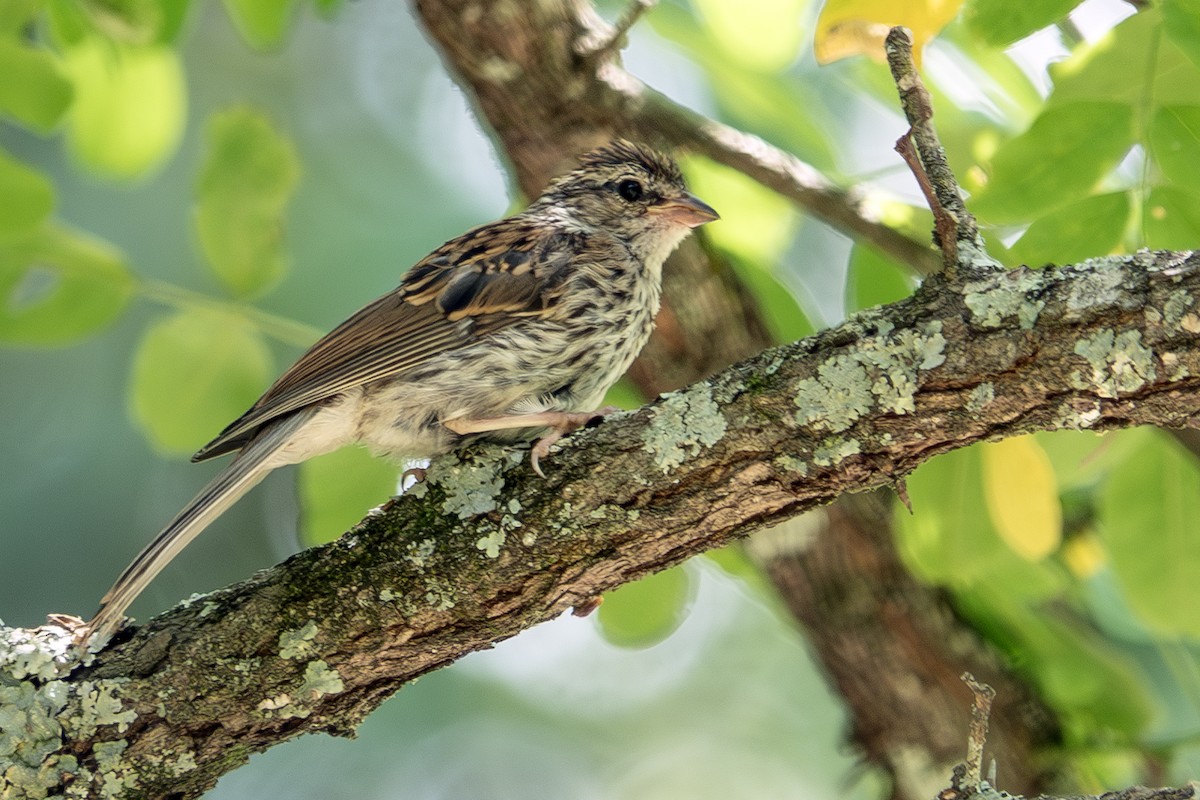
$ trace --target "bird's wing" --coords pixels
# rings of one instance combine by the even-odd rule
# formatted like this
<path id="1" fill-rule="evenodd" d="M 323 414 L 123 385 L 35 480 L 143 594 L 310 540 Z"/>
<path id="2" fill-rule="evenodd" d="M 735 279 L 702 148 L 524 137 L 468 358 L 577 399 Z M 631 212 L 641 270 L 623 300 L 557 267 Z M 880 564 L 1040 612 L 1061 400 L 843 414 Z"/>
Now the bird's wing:
<path id="1" fill-rule="evenodd" d="M 241 448 L 267 422 L 295 410 L 331 398 L 351 388 L 392 376 L 510 325 L 518 319 L 553 314 L 579 234 L 548 231 L 519 216 L 482 226 L 446 243 L 409 270 L 397 289 L 365 306 L 315 344 L 290 367 L 250 409 L 192 457 L 196 462 Z"/>

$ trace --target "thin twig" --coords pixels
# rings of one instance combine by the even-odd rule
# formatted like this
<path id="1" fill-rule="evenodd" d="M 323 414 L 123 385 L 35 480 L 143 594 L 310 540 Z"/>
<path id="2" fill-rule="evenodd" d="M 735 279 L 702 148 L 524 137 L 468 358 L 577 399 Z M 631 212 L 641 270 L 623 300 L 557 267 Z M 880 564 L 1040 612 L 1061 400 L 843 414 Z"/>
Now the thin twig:
<path id="1" fill-rule="evenodd" d="M 979 786 L 983 779 L 982 772 L 983 752 L 987 737 L 990 711 L 995 695 L 995 690 L 990 686 L 978 681 L 971 673 L 963 673 L 961 678 L 971 690 L 974 698 L 972 707 L 965 772 L 966 788 L 973 788 Z"/>
<path id="2" fill-rule="evenodd" d="M 913 59 L 911 34 L 906 28 L 896 27 L 891 29 L 886 40 L 887 58 L 910 129 L 896 144 L 896 148 L 913 171 L 935 217 L 937 244 L 942 249 L 944 271 L 953 279 L 962 267 L 967 270 L 993 270 L 999 265 L 988 256 L 974 218 L 966 208 L 958 182 L 949 166 L 946 154 L 931 123 L 933 112 L 930 96 L 922 82 Z"/>
<path id="3" fill-rule="evenodd" d="M 933 212 L 935 224 L 935 242 L 943 253 L 943 267 L 949 274 L 953 274 L 957 266 L 958 255 L 957 240 L 958 223 L 954 216 L 941 205 L 929 177 L 922 164 L 913 141 L 913 129 L 911 128 L 895 142 L 895 150 L 899 153 L 914 175 L 929 207 Z"/>
<path id="4" fill-rule="evenodd" d="M 603 61 L 613 56 L 625 47 L 627 34 L 639 20 L 643 14 L 657 4 L 657 0 L 633 0 L 615 23 L 610 33 L 606 39 L 597 45 L 588 49 L 584 55 L 589 59 L 596 61 Z"/>

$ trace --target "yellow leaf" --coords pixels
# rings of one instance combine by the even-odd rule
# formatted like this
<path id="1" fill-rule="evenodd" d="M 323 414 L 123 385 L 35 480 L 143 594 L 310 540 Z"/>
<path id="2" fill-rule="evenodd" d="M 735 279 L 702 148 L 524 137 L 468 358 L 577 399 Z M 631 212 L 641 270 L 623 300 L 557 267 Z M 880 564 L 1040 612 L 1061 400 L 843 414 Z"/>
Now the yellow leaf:
<path id="1" fill-rule="evenodd" d="M 881 62 L 885 58 L 883 43 L 889 28 L 902 25 L 912 31 L 915 57 L 919 66 L 921 53 L 925 44 L 936 36 L 958 13 L 964 0 L 827 0 L 822 9 L 817 22 L 814 44 L 815 55 L 818 63 L 825 64 L 854 55 L 866 55 Z"/>
<path id="2" fill-rule="evenodd" d="M 1032 436 L 1022 436 L 982 446 L 982 459 L 984 492 L 987 509 L 999 535 L 1014 552 L 1030 561 L 1037 561 L 1055 551 L 1060 544 L 1062 533 L 1062 516 L 1056 477 L 1047 454 Z"/>
<path id="3" fill-rule="evenodd" d="M 1107 554 L 1103 544 L 1095 535 L 1087 533 L 1080 535 L 1074 536 L 1064 542 L 1062 554 L 1065 563 L 1070 570 L 1077 578 L 1086 579 L 1096 574 L 1107 562 Z"/>

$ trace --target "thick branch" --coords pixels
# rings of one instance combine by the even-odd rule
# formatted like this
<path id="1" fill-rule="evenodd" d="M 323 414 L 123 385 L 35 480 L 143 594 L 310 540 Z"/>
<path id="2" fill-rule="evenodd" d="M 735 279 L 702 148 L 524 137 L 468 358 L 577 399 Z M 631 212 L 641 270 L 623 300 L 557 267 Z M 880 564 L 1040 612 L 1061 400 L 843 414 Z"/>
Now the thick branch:
<path id="1" fill-rule="evenodd" d="M 418 495 L 403 496 L 332 545 L 310 549 L 247 581 L 166 612 L 61 682 L 45 683 L 52 670 L 35 659 L 0 649 L 0 669 L 21 680 L 17 708 L 44 709 L 55 726 L 33 726 L 43 738 L 25 752 L 70 755 L 70 773 L 96 790 L 114 774 L 129 782 L 128 797 L 194 797 L 250 754 L 309 730 L 345 734 L 402 684 L 624 583 L 851 492 L 888 485 L 935 454 L 987 439 L 1061 428 L 1106 429 L 1136 425 L 1195 426 L 1200 407 L 1200 317 L 1192 310 L 1200 285 L 1200 257 L 1162 253 L 1101 260 L 1059 270 L 1002 272 L 965 285 L 933 281 L 908 300 L 862 315 L 810 339 L 763 353 L 683 392 L 574 436 L 553 456 L 545 482 L 531 474 L 523 452 L 491 449 L 436 461 Z"/>

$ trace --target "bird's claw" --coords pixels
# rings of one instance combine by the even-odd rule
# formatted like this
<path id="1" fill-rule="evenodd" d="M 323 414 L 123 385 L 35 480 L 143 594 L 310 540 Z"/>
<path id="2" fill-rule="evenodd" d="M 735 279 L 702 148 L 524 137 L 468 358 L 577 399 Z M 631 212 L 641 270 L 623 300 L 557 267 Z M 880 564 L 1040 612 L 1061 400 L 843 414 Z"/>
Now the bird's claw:
<path id="1" fill-rule="evenodd" d="M 593 422 L 606 416 L 623 410 L 614 406 L 607 406 L 597 410 L 588 412 L 567 412 L 562 414 L 558 422 L 551 427 L 551 432 L 537 441 L 532 448 L 530 458 L 532 468 L 536 474 L 545 479 L 546 477 L 540 466 L 540 460 L 549 454 L 551 446 L 564 436 L 589 425 Z"/>

